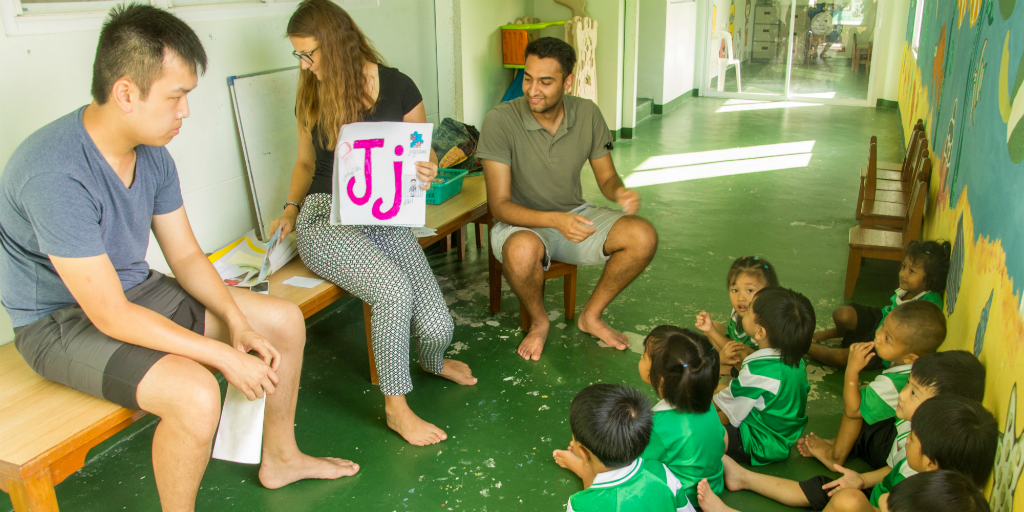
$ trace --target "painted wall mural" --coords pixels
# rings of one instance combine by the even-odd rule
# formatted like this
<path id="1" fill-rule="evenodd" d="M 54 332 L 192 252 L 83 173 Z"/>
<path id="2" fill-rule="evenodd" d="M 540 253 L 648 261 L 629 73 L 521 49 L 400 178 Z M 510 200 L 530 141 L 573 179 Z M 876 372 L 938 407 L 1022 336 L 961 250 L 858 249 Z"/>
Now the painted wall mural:
<path id="1" fill-rule="evenodd" d="M 907 136 L 918 118 L 923 119 L 934 159 L 925 229 L 927 238 L 952 240 L 954 244 L 947 293 L 948 337 L 943 348 L 974 351 L 987 368 L 986 407 L 995 412 L 1004 430 L 993 476 L 988 489 L 993 512 L 1024 512 L 1024 489 L 1021 485 L 1024 456 L 1021 415 L 1024 402 L 1018 400 L 1017 388 L 1024 388 L 1024 152 L 1024 94 L 1020 94 L 1024 76 L 1024 0 L 914 0 L 911 5 L 903 56 L 899 100 L 902 122 Z M 918 52 L 911 48 L 918 2 L 924 2 Z"/>

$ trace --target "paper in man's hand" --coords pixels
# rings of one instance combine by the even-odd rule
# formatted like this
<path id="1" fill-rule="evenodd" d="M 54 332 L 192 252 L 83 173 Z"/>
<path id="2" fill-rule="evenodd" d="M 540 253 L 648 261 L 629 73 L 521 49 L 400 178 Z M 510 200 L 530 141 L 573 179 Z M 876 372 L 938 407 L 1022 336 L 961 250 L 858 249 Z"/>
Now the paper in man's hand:
<path id="1" fill-rule="evenodd" d="M 263 427 L 265 408 L 265 397 L 250 401 L 242 391 L 229 384 L 222 410 L 222 415 L 213 448 L 212 457 L 216 459 L 247 464 L 259 464 L 261 460 Z"/>

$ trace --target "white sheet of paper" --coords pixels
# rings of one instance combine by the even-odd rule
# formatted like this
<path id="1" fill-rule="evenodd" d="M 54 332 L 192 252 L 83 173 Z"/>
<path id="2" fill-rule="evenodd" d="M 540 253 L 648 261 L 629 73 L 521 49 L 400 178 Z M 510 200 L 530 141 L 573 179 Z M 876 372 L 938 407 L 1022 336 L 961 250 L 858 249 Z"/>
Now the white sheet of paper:
<path id="1" fill-rule="evenodd" d="M 265 397 L 250 402 L 243 392 L 229 384 L 222 410 L 222 415 L 213 448 L 212 457 L 216 459 L 247 464 L 259 464 L 261 460 L 262 440 L 265 406 Z"/>
<path id="2" fill-rule="evenodd" d="M 320 284 L 326 282 L 323 279 L 295 276 L 283 281 L 283 284 L 303 288 L 307 288 L 309 289 L 314 288 Z"/>
<path id="3" fill-rule="evenodd" d="M 413 227 L 412 230 L 414 235 L 419 238 L 423 238 L 432 236 L 436 235 L 436 228 L 420 227 Z"/>
<path id="4" fill-rule="evenodd" d="M 365 122 L 343 125 L 335 150 L 333 193 L 330 223 L 336 225 L 366 225 L 423 226 L 425 222 L 426 191 L 419 188 L 415 162 L 429 162 L 433 124 L 428 123 Z"/>

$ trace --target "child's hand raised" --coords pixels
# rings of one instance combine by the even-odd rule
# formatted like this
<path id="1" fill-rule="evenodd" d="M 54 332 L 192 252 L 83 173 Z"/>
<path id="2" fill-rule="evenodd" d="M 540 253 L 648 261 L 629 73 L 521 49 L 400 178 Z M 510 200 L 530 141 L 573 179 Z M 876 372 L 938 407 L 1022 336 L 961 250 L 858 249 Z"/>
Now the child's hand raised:
<path id="1" fill-rule="evenodd" d="M 872 358 L 876 356 L 874 352 L 874 342 L 863 342 L 861 343 L 855 343 L 850 346 L 846 372 L 849 374 L 859 374 L 867 365 Z"/>
<path id="2" fill-rule="evenodd" d="M 822 486 L 822 489 L 829 490 L 828 496 L 832 496 L 839 491 L 846 488 L 864 489 L 866 483 L 860 473 L 846 468 L 837 463 L 833 465 L 834 470 L 843 474 L 842 477 Z"/>
<path id="3" fill-rule="evenodd" d="M 695 327 L 701 331 L 708 333 L 714 329 L 714 325 L 713 321 L 710 316 L 706 311 L 701 311 L 696 317 Z"/>
<path id="4" fill-rule="evenodd" d="M 720 352 L 720 364 L 734 366 L 741 363 L 743 359 L 743 350 L 745 346 L 744 344 L 733 341 L 729 341 L 726 345 Z"/>

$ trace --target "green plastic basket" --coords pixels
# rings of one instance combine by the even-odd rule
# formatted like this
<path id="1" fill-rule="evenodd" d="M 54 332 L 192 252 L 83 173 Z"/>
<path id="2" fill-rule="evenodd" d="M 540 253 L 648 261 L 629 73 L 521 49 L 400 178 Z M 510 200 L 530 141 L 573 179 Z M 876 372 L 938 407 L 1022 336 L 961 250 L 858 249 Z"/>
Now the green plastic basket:
<path id="1" fill-rule="evenodd" d="M 427 191 L 426 199 L 426 203 L 432 205 L 438 205 L 449 199 L 461 191 L 463 184 L 463 179 L 469 172 L 461 169 L 439 169 L 437 177 L 445 179 L 445 183 L 435 184 Z"/>

